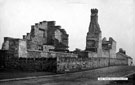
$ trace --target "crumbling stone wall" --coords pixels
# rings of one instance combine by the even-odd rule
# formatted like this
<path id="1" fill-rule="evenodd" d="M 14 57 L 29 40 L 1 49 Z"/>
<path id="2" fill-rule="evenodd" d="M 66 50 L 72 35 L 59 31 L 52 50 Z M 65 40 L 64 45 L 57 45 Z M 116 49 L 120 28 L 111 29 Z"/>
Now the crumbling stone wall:
<path id="1" fill-rule="evenodd" d="M 2 45 L 2 50 L 7 50 L 13 53 L 14 55 L 14 57 L 27 57 L 27 49 L 26 40 L 13 38 L 7 37 L 5 37 L 4 40 L 3 47 Z"/>
<path id="2" fill-rule="evenodd" d="M 89 26 L 89 30 L 87 34 L 86 41 L 86 50 L 88 51 L 97 52 L 98 57 L 101 57 L 102 55 L 102 43 L 101 36 L 102 38 L 100 27 L 98 23 L 98 10 L 96 9 L 91 9 L 91 20 Z"/>
<path id="3" fill-rule="evenodd" d="M 54 49 L 61 50 L 68 50 L 68 35 L 64 29 L 61 29 L 61 26 L 57 26 L 55 25 L 55 21 L 42 21 L 44 22 L 36 23 L 36 24 L 31 26 L 31 32 L 26 34 L 27 35 L 23 35 L 23 40 L 24 38 L 27 42 L 27 49 L 34 50 L 43 50 L 43 45 L 50 45 L 54 46 Z"/>
<path id="4" fill-rule="evenodd" d="M 130 57 L 128 57 L 128 65 L 131 66 L 133 65 L 133 59 Z"/>
<path id="5" fill-rule="evenodd" d="M 102 52 L 102 57 L 105 57 L 116 58 L 116 41 L 112 40 L 114 39 L 110 37 L 108 41 L 107 42 L 106 38 L 103 38 L 102 43 L 102 49 L 103 47 Z"/>
<path id="6" fill-rule="evenodd" d="M 63 57 L 76 57 L 77 59 L 78 55 L 76 54 L 70 53 L 58 52 L 54 52 L 52 51 L 48 52 L 42 51 L 32 50 L 28 50 L 27 55 L 28 58 L 39 58 L 43 57 L 46 58 L 50 58 Z"/>
<path id="7" fill-rule="evenodd" d="M 77 58 L 79 56 L 77 54 L 71 53 L 58 52 L 51 52 L 56 54 L 56 57 L 70 57 L 68 58 L 73 57 Z"/>
<path id="8" fill-rule="evenodd" d="M 19 46 L 18 55 L 19 53 L 18 57 L 25 57 L 26 59 L 27 55 L 27 47 L 26 40 L 21 40 L 20 38 L 19 42 Z"/>
<path id="9" fill-rule="evenodd" d="M 27 49 L 34 50 L 40 50 L 42 47 L 43 49 L 42 45 L 47 43 L 47 28 L 48 30 L 47 26 L 47 22 L 46 21 L 42 21 L 44 22 L 36 23 L 36 24 L 31 26 L 31 32 L 29 33 L 26 34 L 28 35 L 24 35 L 23 39 L 26 39 L 27 43 L 27 47 L 28 45 Z"/>
<path id="10" fill-rule="evenodd" d="M 2 46 L 2 50 L 9 50 L 9 40 L 6 40 L 4 37 L 4 41 Z"/>
<path id="11" fill-rule="evenodd" d="M 39 50 L 39 46 L 37 44 L 30 40 L 26 40 L 27 44 L 27 49 L 34 50 Z"/>
<path id="12" fill-rule="evenodd" d="M 62 32 L 61 34 L 60 30 L 56 29 L 58 30 L 55 30 L 54 34 L 56 35 L 54 35 L 55 39 L 56 39 L 60 42 L 62 42 L 62 37 L 61 39 Z"/>
<path id="13" fill-rule="evenodd" d="M 110 53 L 109 50 L 102 50 L 102 57 L 110 57 Z"/>
<path id="14" fill-rule="evenodd" d="M 85 70 L 92 69 L 100 67 L 108 66 L 108 64 L 107 60 L 98 58 L 77 58 L 71 57 L 73 58 L 66 57 L 68 58 L 60 57 L 57 59 L 57 72 L 63 73 L 67 72 L 71 72 Z M 100 62 L 101 61 L 103 62 Z"/>
<path id="15" fill-rule="evenodd" d="M 52 51 L 56 48 L 55 47 L 51 45 L 43 45 L 43 52 L 47 52 Z"/>
<path id="16" fill-rule="evenodd" d="M 41 52 L 39 51 L 35 51 L 37 50 L 33 51 L 35 50 L 28 50 L 27 58 L 41 58 Z"/>
<path id="17" fill-rule="evenodd" d="M 128 63 L 126 59 L 122 59 L 110 58 L 110 65 L 128 65 Z"/>
<path id="18" fill-rule="evenodd" d="M 6 60 L 5 64 L 5 68 L 9 70 L 13 70 L 26 71 L 41 71 L 44 72 L 42 71 L 49 72 L 56 72 L 56 64 L 57 66 L 56 62 L 56 58 L 16 58 L 18 59 L 14 59 Z"/>
<path id="19" fill-rule="evenodd" d="M 4 65 L 0 65 L 1 66 L 8 69 L 15 69 L 25 71 L 51 71 L 59 73 L 72 72 L 74 72 L 79 71 L 92 69 L 97 68 L 104 67 L 112 65 L 127 65 L 128 63 L 126 59 L 122 59 L 105 57 L 78 57 L 78 55 L 76 54 L 70 53 L 54 52 L 50 52 L 34 51 L 30 51 L 29 49 L 28 53 L 28 57 L 26 58 L 22 58 L 14 57 L 14 54 L 11 52 L 5 52 L 3 59 L 0 60 L 4 60 L 4 62 L 0 63 Z"/>
<path id="20" fill-rule="evenodd" d="M 98 57 L 96 52 L 88 52 L 88 56 L 89 58 L 92 57 Z"/>
<path id="21" fill-rule="evenodd" d="M 18 57 L 19 53 L 18 54 L 19 48 L 19 39 L 12 38 L 8 37 L 5 37 L 4 40 L 3 47 L 2 45 L 2 50 L 10 50 L 13 54 L 14 52 L 14 57 Z"/>
<path id="22" fill-rule="evenodd" d="M 109 40 L 111 43 L 110 56 L 112 58 L 116 58 L 116 41 L 111 37 L 110 36 Z"/>
<path id="23" fill-rule="evenodd" d="M 43 71 L 41 72 L 45 71 L 52 72 L 56 72 L 56 68 L 57 70 L 56 65 L 57 67 L 56 56 L 55 58 L 53 57 L 48 57 L 50 58 L 46 57 L 40 57 L 39 58 L 40 54 L 39 52 L 35 52 L 31 51 L 31 52 L 29 51 L 28 55 L 33 57 L 26 57 L 28 58 L 22 57 L 24 58 L 20 57 L 14 57 L 14 53 L 10 51 L 6 50 L 0 50 L 0 56 L 1 54 L 0 59 L 0 71 L 11 71 L 9 70 L 17 71 L 15 70 L 22 71 Z"/>
<path id="24" fill-rule="evenodd" d="M 127 65 L 127 62 L 125 60 L 113 58 L 97 57 L 99 58 L 95 57 L 87 58 L 82 58 L 68 57 L 57 57 L 57 72 L 60 73 L 71 72 L 85 70 L 97 68 L 104 67 L 112 65 Z"/>

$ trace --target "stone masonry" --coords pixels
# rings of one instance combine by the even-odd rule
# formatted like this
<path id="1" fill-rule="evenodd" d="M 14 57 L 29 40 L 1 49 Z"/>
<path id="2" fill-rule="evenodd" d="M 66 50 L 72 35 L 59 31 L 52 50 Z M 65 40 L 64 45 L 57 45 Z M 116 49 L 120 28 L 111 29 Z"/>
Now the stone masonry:
<path id="1" fill-rule="evenodd" d="M 36 23 L 36 24 L 31 26 L 31 32 L 26 35 L 23 36 L 23 39 L 26 39 L 27 43 L 27 49 L 34 50 L 43 50 L 43 47 L 49 47 L 53 48 L 52 46 L 54 46 L 54 49 L 53 50 L 61 51 L 65 51 L 68 50 L 68 35 L 64 29 L 61 29 L 61 26 L 55 26 L 55 21 L 42 21 L 44 22 Z M 43 46 L 46 45 L 48 46 Z"/>
<path id="2" fill-rule="evenodd" d="M 88 53 L 89 57 L 107 57 L 116 58 L 116 41 L 112 38 L 110 37 L 108 42 L 105 37 L 102 41 L 102 33 L 100 27 L 98 23 L 98 10 L 96 9 L 91 9 L 91 19 L 89 27 L 89 30 L 87 34 L 86 41 L 86 49 L 85 49 Z"/>
<path id="3" fill-rule="evenodd" d="M 57 73 L 61 73 L 77 71 L 85 70 L 102 67 L 114 65 L 131 65 L 132 63 L 132 58 L 128 56 L 129 57 L 125 57 L 126 54 L 125 51 L 120 50 L 120 52 L 116 54 L 116 42 L 111 36 L 107 41 L 106 38 L 102 38 L 102 32 L 98 23 L 98 9 L 91 9 L 91 18 L 86 39 L 86 46 L 85 50 L 81 50 L 71 51 L 68 50 L 68 39 L 69 35 L 66 32 L 61 26 L 57 25 L 55 25 L 55 21 L 43 21 L 31 26 L 31 31 L 25 35 L 23 35 L 23 39 L 14 38 L 6 37 L 4 38 L 4 42 L 2 46 L 2 50 L 0 50 L 0 54 L 1 54 L 0 60 L 2 60 L 2 63 L 0 64 L 0 68 L 2 67 L 10 69 L 10 68 L 15 69 L 27 70 L 27 69 L 31 70 L 42 71 L 52 71 Z"/>
<path id="4" fill-rule="evenodd" d="M 114 38 L 110 37 L 108 41 L 107 41 L 105 37 L 104 37 L 102 41 L 102 49 L 103 47 L 102 52 L 102 56 L 107 57 L 109 56 L 111 58 L 116 58 L 116 41 L 112 39 Z"/>
<path id="5" fill-rule="evenodd" d="M 102 48 L 101 47 L 101 43 L 98 42 L 101 42 L 101 32 L 98 22 L 98 17 L 97 13 L 98 15 L 98 10 L 96 9 L 91 9 L 91 21 L 89 26 L 89 30 L 87 34 L 86 41 L 86 51 L 99 52 Z"/>
<path id="6" fill-rule="evenodd" d="M 6 50 L 14 52 L 15 56 L 18 57 L 29 57 L 29 53 L 32 53 L 32 51 L 36 52 L 37 51 L 45 52 L 54 51 L 61 51 L 59 52 L 64 51 L 62 52 L 67 51 L 68 51 L 68 35 L 64 29 L 61 29 L 61 26 L 55 26 L 55 21 L 42 21 L 44 22 L 36 23 L 36 24 L 31 26 L 31 31 L 25 35 L 23 35 L 23 39 L 19 39 L 7 37 L 4 38 L 4 42 L 2 48 L 2 50 Z"/>

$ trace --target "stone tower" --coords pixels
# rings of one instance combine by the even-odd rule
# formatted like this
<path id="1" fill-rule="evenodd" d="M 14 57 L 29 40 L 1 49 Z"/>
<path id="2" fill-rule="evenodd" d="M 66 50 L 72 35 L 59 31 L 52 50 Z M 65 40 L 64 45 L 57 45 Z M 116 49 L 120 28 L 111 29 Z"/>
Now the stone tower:
<path id="1" fill-rule="evenodd" d="M 91 19 L 89 27 L 89 30 L 87 34 L 86 41 L 86 51 L 88 51 L 97 52 L 97 56 L 101 57 L 102 55 L 102 47 L 101 32 L 100 27 L 98 23 L 98 9 L 91 9 Z"/>

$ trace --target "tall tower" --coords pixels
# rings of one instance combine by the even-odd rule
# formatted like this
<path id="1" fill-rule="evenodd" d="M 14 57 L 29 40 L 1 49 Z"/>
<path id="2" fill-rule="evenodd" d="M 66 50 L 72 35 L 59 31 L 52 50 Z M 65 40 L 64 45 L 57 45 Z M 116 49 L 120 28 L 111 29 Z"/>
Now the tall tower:
<path id="1" fill-rule="evenodd" d="M 87 34 L 86 41 L 86 51 L 98 52 L 97 53 L 99 54 L 97 55 L 101 57 L 102 55 L 102 47 L 101 32 L 100 27 L 98 23 L 98 9 L 91 9 L 91 22 L 90 20 L 89 30 Z"/>

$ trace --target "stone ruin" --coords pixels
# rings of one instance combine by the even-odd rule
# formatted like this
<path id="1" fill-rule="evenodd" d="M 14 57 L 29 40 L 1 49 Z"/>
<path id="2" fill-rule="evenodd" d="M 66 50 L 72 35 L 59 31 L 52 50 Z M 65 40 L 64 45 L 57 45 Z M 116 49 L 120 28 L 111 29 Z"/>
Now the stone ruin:
<path id="1" fill-rule="evenodd" d="M 69 36 L 64 29 L 61 28 L 61 26 L 57 26 L 55 25 L 55 21 L 42 21 L 44 22 L 36 23 L 36 24 L 31 26 L 31 31 L 25 35 L 23 35 L 23 39 L 19 39 L 7 37 L 4 38 L 4 42 L 2 48 L 2 50 L 8 50 L 14 52 L 15 56 L 18 57 L 29 57 L 28 55 L 28 51 L 40 51 L 45 52 L 54 51 L 67 52 L 68 50 L 68 36 Z"/>
<path id="2" fill-rule="evenodd" d="M 33 69 L 40 69 L 40 71 L 46 70 L 56 72 L 58 73 L 69 72 L 84 70 L 102 67 L 113 65 L 127 65 L 129 60 L 116 57 L 116 42 L 111 36 L 108 41 L 104 37 L 102 40 L 102 32 L 98 23 L 98 10 L 96 9 L 91 9 L 91 18 L 89 26 L 89 29 L 86 38 L 86 46 L 85 50 L 82 50 L 78 49 L 74 51 L 69 51 L 68 48 L 68 39 L 69 35 L 66 32 L 61 26 L 57 26 L 55 25 L 55 21 L 43 21 L 31 26 L 31 31 L 25 35 L 24 34 L 22 39 L 6 37 L 4 37 L 4 42 L 2 46 L 2 51 L 1 49 L 0 54 L 2 54 L 1 58 L 3 63 L 0 66 L 2 66 L 6 68 L 11 67 L 12 67 L 16 68 L 16 66 L 22 69 L 26 69 L 25 67 L 29 66 L 27 69 L 32 67 L 33 64 Z M 16 57 L 16 59 L 17 60 L 11 59 Z M 11 62 L 12 64 L 13 62 L 15 63 L 11 66 Z M 10 58 L 9 59 L 10 55 L 13 58 Z M 15 64 L 18 63 L 18 65 Z"/>

